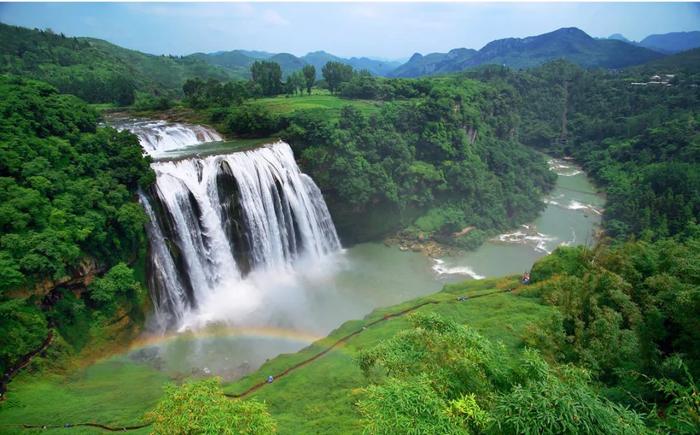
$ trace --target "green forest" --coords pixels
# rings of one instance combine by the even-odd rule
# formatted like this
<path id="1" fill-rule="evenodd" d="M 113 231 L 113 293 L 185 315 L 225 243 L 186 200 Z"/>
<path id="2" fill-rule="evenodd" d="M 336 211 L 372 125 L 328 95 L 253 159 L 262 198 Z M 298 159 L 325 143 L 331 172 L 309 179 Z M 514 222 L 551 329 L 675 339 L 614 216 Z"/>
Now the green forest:
<path id="1" fill-rule="evenodd" d="M 287 75 L 274 60 L 256 60 L 244 76 L 194 57 L 153 56 L 127 50 L 101 41 L 0 24 L 0 359 L 1 433 L 31 421 L 49 425 L 59 416 L 116 427 L 133 426 L 138 433 L 267 433 L 470 434 L 524 433 L 693 434 L 700 430 L 700 103 L 700 48 L 623 69 L 585 68 L 560 59 L 525 70 L 489 65 L 444 75 L 416 78 L 386 78 L 331 60 L 319 72 L 312 64 Z M 137 197 L 154 183 L 156 176 L 135 135 L 104 124 L 110 112 L 212 125 L 232 143 L 253 139 L 289 142 L 300 167 L 320 187 L 344 246 L 398 234 L 408 240 L 432 240 L 455 249 L 474 250 L 493 236 L 534 220 L 546 208 L 543 199 L 554 187 L 557 177 L 547 166 L 548 157 L 572 157 L 606 197 L 600 238 L 590 246 L 560 247 L 533 264 L 527 283 L 514 276 L 445 285 L 440 292 L 373 311 L 363 319 L 347 322 L 301 351 L 267 360 L 260 369 L 234 382 L 188 377 L 169 379 L 152 368 L 134 370 L 132 387 L 143 389 L 132 396 L 107 392 L 107 373 L 81 378 L 82 394 L 68 386 L 70 373 L 138 336 L 152 308 L 146 270 L 149 242 L 144 226 L 149 221 Z M 75 410 L 90 401 L 111 402 L 121 411 Z M 47 396 L 56 406 L 46 415 L 29 403 Z M 283 373 L 285 378 L 256 385 L 270 373 Z M 341 342 L 343 352 L 327 352 Z"/>

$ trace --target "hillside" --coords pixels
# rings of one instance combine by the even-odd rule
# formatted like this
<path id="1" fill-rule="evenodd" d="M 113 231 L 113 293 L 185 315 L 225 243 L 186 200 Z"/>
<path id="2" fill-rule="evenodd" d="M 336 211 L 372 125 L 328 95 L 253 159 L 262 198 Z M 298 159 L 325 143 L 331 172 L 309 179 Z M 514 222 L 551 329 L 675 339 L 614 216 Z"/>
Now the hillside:
<path id="1" fill-rule="evenodd" d="M 665 34 L 657 34 L 648 36 L 638 43 L 639 45 L 650 49 L 666 53 L 676 53 L 700 47 L 700 31 L 694 31 L 690 32 L 673 32 Z"/>
<path id="2" fill-rule="evenodd" d="M 556 59 L 564 59 L 581 66 L 586 67 L 620 68 L 644 63 L 662 57 L 662 54 L 618 40 L 611 39 L 603 40 L 594 39 L 578 28 L 562 28 L 550 33 L 524 38 L 507 38 L 490 42 L 480 50 L 456 49 L 445 54 L 435 53 L 424 57 L 417 54 L 390 74 L 394 77 L 417 77 L 422 75 L 441 74 L 460 71 L 485 64 L 496 64 L 518 69 L 534 67 Z"/>
<path id="3" fill-rule="evenodd" d="M 116 358 L 106 360 L 74 374 L 72 380 L 57 376 L 39 381 L 30 375 L 23 375 L 10 384 L 9 399 L 13 406 L 2 410 L 3 422 L 9 427 L 25 423 L 46 424 L 73 422 L 88 420 L 116 426 L 142 423 L 144 412 L 153 406 L 162 394 L 162 385 L 168 382 L 166 375 L 145 364 L 139 364 Z M 378 323 L 316 361 L 258 390 L 253 396 L 266 401 L 279 425 L 279 433 L 361 433 L 355 406 L 356 388 L 368 385 L 354 359 L 359 350 L 375 345 L 410 325 L 405 315 Z M 226 393 L 236 394 L 267 377 L 268 373 L 278 373 L 314 355 L 340 338 L 385 316 L 422 304 L 429 303 L 413 312 L 439 314 L 461 323 L 465 322 L 490 339 L 501 340 L 508 346 L 508 351 L 514 353 L 523 343 L 519 332 L 528 324 L 543 318 L 555 311 L 531 299 L 498 293 L 463 303 L 456 300 L 458 295 L 476 296 L 500 291 L 506 285 L 512 285 L 512 281 L 486 280 L 445 287 L 442 292 L 372 312 L 363 319 L 346 322 L 327 337 L 294 354 L 278 356 L 246 378 L 225 387 Z M 121 389 L 123 383 L 133 386 L 135 394 L 113 395 L 113 391 Z M 91 403 L 90 414 L 86 416 L 85 407 Z M 145 430 L 135 433 L 149 433 Z"/>
<path id="4" fill-rule="evenodd" d="M 561 248 L 533 265 L 531 285 L 521 285 L 516 276 L 446 285 L 440 292 L 376 310 L 360 320 L 351 320 L 299 352 L 277 356 L 243 379 L 224 384 L 222 394 L 238 403 L 265 403 L 281 434 L 316 433 L 450 433 L 523 433 L 580 433 L 579 427 L 589 427 L 591 433 L 697 433 L 697 387 L 691 379 L 698 371 L 697 274 L 700 245 L 696 240 L 683 244 L 669 240 L 657 243 L 637 242 L 616 246 Z M 46 425 L 49 433 L 64 431 L 64 425 L 88 421 L 114 427 L 133 426 L 137 433 L 147 433 L 156 427 L 147 411 L 157 403 L 168 378 L 153 365 L 133 358 L 113 357 L 66 376 L 58 374 L 41 379 L 24 374 L 10 384 L 8 406 L 2 409 L 4 430 L 14 434 L 23 424 Z M 132 394 L 113 394 L 126 385 Z M 194 396 L 189 407 L 196 409 L 201 400 Z"/>
<path id="5" fill-rule="evenodd" d="M 350 65 L 357 70 L 367 70 L 377 76 L 386 76 L 400 64 L 399 62 L 378 60 L 362 57 L 343 58 L 323 51 L 310 52 L 303 56 L 298 57 L 288 53 L 269 53 L 256 51 L 234 50 L 211 53 L 196 53 L 185 57 L 185 59 L 193 59 L 231 70 L 235 74 L 239 74 L 244 77 L 249 77 L 249 66 L 257 60 L 269 60 L 279 63 L 285 77 L 309 64 L 316 68 L 318 78 L 321 78 L 321 69 L 328 62 L 333 61 Z"/>
<path id="6" fill-rule="evenodd" d="M 477 50 L 461 48 L 459 49 L 454 49 L 447 53 L 432 53 L 425 56 L 418 53 L 414 54 L 408 62 L 398 67 L 389 74 L 393 77 L 416 77 L 435 74 L 459 71 L 456 66 L 466 62 L 479 52 L 475 51 Z"/>
<path id="7" fill-rule="evenodd" d="M 55 85 L 61 92 L 73 94 L 91 103 L 110 102 L 121 104 L 132 104 L 134 96 L 133 90 L 155 95 L 166 93 L 180 95 L 182 84 L 188 79 L 196 77 L 206 79 L 213 78 L 223 80 L 239 76 L 236 72 L 206 63 L 194 58 L 184 58 L 151 55 L 123 48 L 102 40 L 90 38 L 71 38 L 48 31 L 33 30 L 0 23 L 0 73 L 10 73 L 43 80 Z"/>

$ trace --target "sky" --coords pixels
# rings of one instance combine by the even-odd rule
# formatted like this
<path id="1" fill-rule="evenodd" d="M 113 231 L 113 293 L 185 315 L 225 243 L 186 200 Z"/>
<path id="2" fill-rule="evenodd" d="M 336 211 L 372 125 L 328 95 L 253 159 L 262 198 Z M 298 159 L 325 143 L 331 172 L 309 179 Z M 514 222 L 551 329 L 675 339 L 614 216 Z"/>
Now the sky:
<path id="1" fill-rule="evenodd" d="M 47 28 L 72 36 L 88 36 L 104 39 L 121 46 L 154 54 L 186 55 L 190 53 L 240 49 L 286 52 L 301 56 L 311 51 L 322 50 L 341 56 L 364 56 L 386 59 L 406 59 L 414 53 L 445 52 L 453 48 L 463 47 L 478 49 L 492 40 L 508 37 L 523 37 L 549 32 L 561 27 L 578 27 L 594 37 L 605 37 L 618 32 L 633 40 L 640 40 L 650 34 L 684 31 L 700 30 L 700 4 L 682 3 L 377 3 L 48 3 L 0 3 L 0 22 L 34 28 Z"/>

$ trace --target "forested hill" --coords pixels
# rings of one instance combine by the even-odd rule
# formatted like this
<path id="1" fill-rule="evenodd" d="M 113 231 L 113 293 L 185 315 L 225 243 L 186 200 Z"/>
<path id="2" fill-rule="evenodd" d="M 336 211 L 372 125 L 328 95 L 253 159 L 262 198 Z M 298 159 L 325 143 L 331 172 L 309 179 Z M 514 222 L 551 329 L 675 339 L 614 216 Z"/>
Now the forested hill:
<path id="1" fill-rule="evenodd" d="M 256 51 L 234 50 L 212 53 L 196 53 L 186 57 L 195 59 L 226 68 L 244 77 L 249 77 L 249 67 L 257 60 L 267 60 L 279 63 L 285 78 L 292 73 L 301 69 L 306 65 L 313 65 L 319 78 L 322 67 L 328 62 L 337 62 L 348 65 L 358 70 L 365 70 L 375 75 L 386 76 L 401 64 L 395 61 L 385 61 L 361 57 L 344 58 L 322 51 L 310 52 L 303 56 L 298 57 L 288 53 L 271 53 Z"/>
<path id="2" fill-rule="evenodd" d="M 0 74 L 0 319 L 0 372 L 4 373 L 10 363 L 37 347 L 47 335 L 47 325 L 52 324 L 69 344 L 77 348 L 85 344 L 93 330 L 87 332 L 93 324 L 107 321 L 120 303 L 137 307 L 145 295 L 133 278 L 133 273 L 124 263 L 132 262 L 144 254 L 146 243 L 143 226 L 147 218 L 134 197 L 138 186 L 151 183 L 154 176 L 135 136 L 109 128 L 97 128 L 99 115 L 76 96 L 60 94 L 49 84 Z M 91 286 L 89 294 L 77 299 L 68 287 L 53 287 L 50 283 L 75 275 L 86 263 L 92 272 L 110 270 L 103 279 L 99 279 Z"/>
<path id="3" fill-rule="evenodd" d="M 700 47 L 700 31 L 694 31 L 690 32 L 675 32 L 664 34 L 657 34 L 648 36 L 639 42 L 639 45 L 658 51 L 669 53 L 676 53 Z"/>
<path id="4" fill-rule="evenodd" d="M 689 237 L 696 232 L 700 207 L 700 57 L 700 50 L 694 50 L 616 73 L 586 70 L 569 63 L 560 61 L 527 71 L 514 72 L 503 68 L 486 68 L 467 74 L 471 77 L 491 82 L 510 83 L 522 97 L 520 141 L 555 154 L 564 154 L 574 156 L 606 191 L 608 196 L 604 221 L 608 234 L 617 237 L 640 236 L 660 238 L 671 236 Z"/>
<path id="5" fill-rule="evenodd" d="M 456 49 L 446 53 L 433 53 L 424 57 L 418 54 L 414 55 L 407 63 L 394 70 L 390 75 L 394 77 L 416 77 L 433 74 L 442 74 L 461 71 L 481 65 L 489 64 L 502 65 L 516 69 L 534 67 L 552 60 L 564 59 L 584 67 L 620 68 L 644 63 L 662 57 L 663 54 L 618 40 L 597 40 L 576 28 L 563 28 L 549 33 L 525 38 L 510 38 L 493 41 L 479 50 Z"/>
<path id="6" fill-rule="evenodd" d="M 0 73 L 11 73 L 46 81 L 57 87 L 60 91 L 78 96 L 88 102 L 113 102 L 123 106 L 133 104 L 138 92 L 153 95 L 180 95 L 183 83 L 190 78 L 227 80 L 238 76 L 235 71 L 211 65 L 198 59 L 151 55 L 119 47 L 102 40 L 90 38 L 73 38 L 47 31 L 34 30 L 0 23 Z"/>

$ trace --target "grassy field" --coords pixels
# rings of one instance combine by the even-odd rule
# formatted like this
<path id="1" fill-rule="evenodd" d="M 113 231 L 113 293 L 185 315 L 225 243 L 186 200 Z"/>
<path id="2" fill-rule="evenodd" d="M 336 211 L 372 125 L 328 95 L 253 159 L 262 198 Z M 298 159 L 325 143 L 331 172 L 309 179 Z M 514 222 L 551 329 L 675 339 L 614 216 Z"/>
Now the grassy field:
<path id="1" fill-rule="evenodd" d="M 21 424 L 42 425 L 60 425 L 93 422 L 116 426 L 135 425 L 143 422 L 144 413 L 153 407 L 161 397 L 163 384 L 168 381 L 167 377 L 162 373 L 145 365 L 131 363 L 124 360 L 113 359 L 97 363 L 85 369 L 78 370 L 67 376 L 59 375 L 51 375 L 39 377 L 23 374 L 10 383 L 6 401 L 0 403 L 0 433 L 5 434 L 28 432 L 21 428 Z M 102 432 L 98 429 L 86 428 L 73 428 L 70 433 L 91 433 Z M 64 428 L 50 430 L 35 429 L 29 432 L 54 433 L 67 433 Z M 134 433 L 149 433 L 145 429 Z"/>
<path id="2" fill-rule="evenodd" d="M 365 114 L 376 112 L 379 108 L 381 103 L 374 101 L 344 99 L 333 95 L 320 93 L 314 93 L 310 95 L 294 96 L 281 96 L 266 98 L 256 99 L 254 103 L 263 105 L 273 113 L 282 115 L 289 114 L 299 110 L 304 110 L 315 109 L 327 111 L 329 118 L 333 119 L 338 118 L 342 107 L 350 105 L 356 108 L 361 112 Z"/>
<path id="3" fill-rule="evenodd" d="M 522 346 L 521 331 L 529 323 L 546 316 L 552 309 L 534 300 L 511 293 L 489 293 L 517 286 L 517 278 L 497 280 L 469 281 L 462 284 L 448 285 L 440 292 L 390 307 L 375 310 L 364 319 L 347 322 L 325 338 L 295 354 L 282 355 L 271 360 L 251 375 L 224 386 L 225 393 L 236 394 L 316 354 L 344 336 L 358 330 L 362 331 L 323 356 L 262 387 L 248 396 L 267 402 L 282 434 L 337 433 L 359 433 L 358 414 L 355 409 L 359 389 L 368 384 L 353 358 L 357 351 L 372 346 L 406 328 L 408 323 L 404 315 L 388 319 L 362 330 L 363 326 L 389 315 L 426 302 L 438 302 L 425 305 L 416 311 L 431 311 L 474 327 L 489 339 L 502 341 L 510 352 L 519 352 Z M 119 426 L 139 424 L 148 410 L 152 408 L 161 396 L 163 384 L 169 381 L 166 375 L 146 365 L 133 363 L 122 356 L 103 361 L 67 376 L 52 375 L 39 378 L 24 374 L 10 384 L 7 401 L 0 404 L 0 433 L 16 433 L 20 424 L 56 424 L 94 422 Z M 70 433 L 94 433 L 100 430 L 88 428 L 75 428 Z M 459 302 L 456 297 L 463 295 L 485 295 L 490 295 Z M 65 433 L 65 429 L 53 429 L 41 433 Z M 148 433 L 147 428 L 130 433 Z"/>

